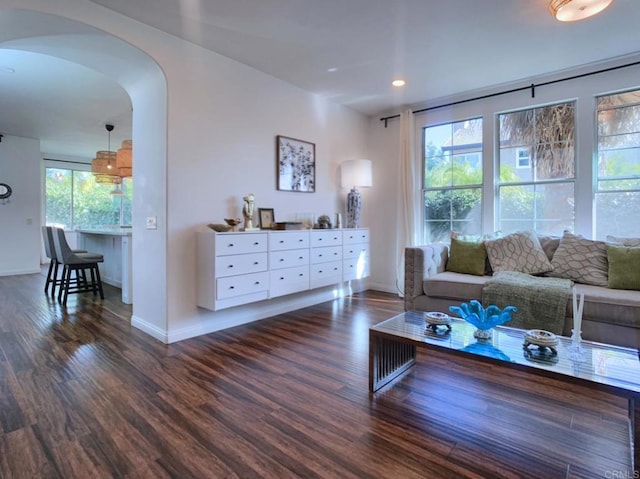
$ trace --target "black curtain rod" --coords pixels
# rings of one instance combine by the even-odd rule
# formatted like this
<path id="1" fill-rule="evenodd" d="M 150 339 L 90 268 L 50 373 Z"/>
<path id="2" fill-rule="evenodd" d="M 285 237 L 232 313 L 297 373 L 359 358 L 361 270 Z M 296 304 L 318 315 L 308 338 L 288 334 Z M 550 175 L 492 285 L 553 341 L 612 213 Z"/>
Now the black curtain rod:
<path id="1" fill-rule="evenodd" d="M 531 90 L 531 95 L 533 99 L 535 96 L 535 88 L 537 87 L 544 86 L 594 75 L 608 72 L 633 66 L 640 65 L 640 61 L 634 62 L 586 73 L 571 76 L 559 79 L 547 81 L 537 84 L 531 83 L 530 85 L 497 92 L 476 97 L 457 101 L 413 111 L 414 114 L 452 106 L 465 103 L 489 98 L 526 90 Z M 399 114 L 381 118 L 380 121 L 384 121 L 386 129 L 389 120 L 398 118 L 402 115 Z"/>

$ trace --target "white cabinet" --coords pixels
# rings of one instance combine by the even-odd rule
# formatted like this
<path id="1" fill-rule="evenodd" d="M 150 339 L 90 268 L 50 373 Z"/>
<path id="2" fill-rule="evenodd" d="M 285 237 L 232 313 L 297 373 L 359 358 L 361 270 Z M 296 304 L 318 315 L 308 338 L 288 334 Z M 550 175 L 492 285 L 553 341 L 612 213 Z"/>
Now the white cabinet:
<path id="1" fill-rule="evenodd" d="M 359 279 L 369 276 L 369 229 L 352 229 L 350 230 L 344 230 L 343 243 L 343 281 Z"/>
<path id="2" fill-rule="evenodd" d="M 197 232 L 197 305 L 213 311 L 340 283 L 344 281 L 367 277 L 369 269 L 369 230 L 364 229 L 284 231 L 264 231 L 233 233 L 219 233 L 209 230 Z"/>
<path id="3" fill-rule="evenodd" d="M 269 233 L 270 288 L 269 293 L 270 298 L 307 290 L 309 289 L 309 231 L 275 231 Z"/>

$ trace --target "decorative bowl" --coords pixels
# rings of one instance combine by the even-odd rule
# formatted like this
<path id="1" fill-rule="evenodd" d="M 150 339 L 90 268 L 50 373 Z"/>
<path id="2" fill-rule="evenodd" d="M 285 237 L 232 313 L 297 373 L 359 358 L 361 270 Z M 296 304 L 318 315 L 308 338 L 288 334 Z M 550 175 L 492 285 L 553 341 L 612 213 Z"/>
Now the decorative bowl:
<path id="1" fill-rule="evenodd" d="M 494 305 L 490 305 L 485 309 L 478 300 L 471 300 L 469 304 L 463 302 L 460 307 L 454 306 L 450 306 L 449 311 L 457 315 L 464 320 L 475 326 L 477 330 L 474 334 L 475 338 L 486 339 L 491 337 L 491 329 L 495 327 L 503 324 L 511 320 L 511 314 L 517 311 L 517 308 L 513 306 L 507 306 L 502 310 Z"/>
<path id="2" fill-rule="evenodd" d="M 224 224 L 208 224 L 208 227 L 212 229 L 217 232 L 227 232 L 231 230 L 232 226 Z"/>

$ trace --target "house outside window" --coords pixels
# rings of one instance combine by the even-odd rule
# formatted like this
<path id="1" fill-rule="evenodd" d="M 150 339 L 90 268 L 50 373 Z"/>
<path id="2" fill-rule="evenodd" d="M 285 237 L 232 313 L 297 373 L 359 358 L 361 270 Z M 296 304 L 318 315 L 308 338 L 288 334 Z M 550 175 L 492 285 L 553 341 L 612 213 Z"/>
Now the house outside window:
<path id="1" fill-rule="evenodd" d="M 640 210 L 640 90 L 636 90 L 597 97 L 597 141 L 595 209 L 595 239 L 606 239 L 606 235 L 623 236 L 640 236 L 640 222 L 637 215 Z"/>
<path id="2" fill-rule="evenodd" d="M 483 172 L 482 167 L 482 117 L 469 120 L 426 127 L 423 131 L 424 159 L 424 183 L 423 187 L 425 215 L 425 236 L 430 241 L 449 241 L 451 231 L 467 234 L 480 234 L 482 229 L 481 221 Z"/>
<path id="3" fill-rule="evenodd" d="M 498 117 L 499 139 L 497 199 L 498 209 L 498 229 L 505 233 L 521 230 L 534 230 L 541 234 L 561 235 L 564 229 L 573 231 L 575 212 L 575 106 L 573 102 L 562 103 L 501 114 Z M 527 154 L 529 166 L 524 166 Z"/>
<path id="4" fill-rule="evenodd" d="M 131 178 L 124 178 L 122 184 L 118 188 L 122 190 L 123 195 L 113 195 L 114 185 L 96 183 L 94 175 L 89 171 L 78 169 L 45 167 L 45 224 L 58 226 L 70 231 L 76 228 L 90 228 L 110 225 L 115 226 L 131 226 L 132 185 Z"/>

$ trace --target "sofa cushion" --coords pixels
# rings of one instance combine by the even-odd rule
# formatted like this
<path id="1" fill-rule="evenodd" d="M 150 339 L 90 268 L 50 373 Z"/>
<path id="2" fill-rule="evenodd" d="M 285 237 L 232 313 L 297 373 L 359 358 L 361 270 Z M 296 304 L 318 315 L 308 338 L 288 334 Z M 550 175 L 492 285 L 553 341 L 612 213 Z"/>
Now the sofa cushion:
<path id="1" fill-rule="evenodd" d="M 504 271 L 513 271 L 530 274 L 537 274 L 550 271 L 552 267 L 535 233 L 528 231 L 523 231 L 510 234 L 504 237 L 492 240 L 485 241 L 488 256 L 493 272 Z"/>
<path id="2" fill-rule="evenodd" d="M 486 249 L 483 242 L 478 242 L 464 241 L 451 237 L 450 254 L 446 267 L 447 271 L 481 276 L 484 275 L 486 258 L 487 258 Z"/>
<path id="3" fill-rule="evenodd" d="M 640 290 L 640 247 L 629 247 L 612 245 L 608 244 L 606 247 L 608 263 L 608 284 L 609 288 L 629 290 Z"/>
<path id="4" fill-rule="evenodd" d="M 640 294 L 636 291 L 606 288 L 590 285 L 581 284 L 576 286 L 578 293 L 583 292 L 585 296 L 585 300 L 583 314 L 583 321 L 585 320 L 608 324 L 628 327 L 640 329 Z M 571 300 L 568 303 L 568 312 L 571 311 Z"/>
<path id="5" fill-rule="evenodd" d="M 462 302 L 468 301 L 471 299 L 480 299 L 484 284 L 491 279 L 491 276 L 475 276 L 453 272 L 444 272 L 428 278 L 423 281 L 423 290 L 426 295 L 432 297 L 452 299 Z"/>
<path id="6" fill-rule="evenodd" d="M 585 238 L 565 231 L 551 262 L 553 270 L 546 275 L 553 277 L 566 278 L 579 283 L 608 287 L 608 265 L 606 247 L 606 243 Z"/>

